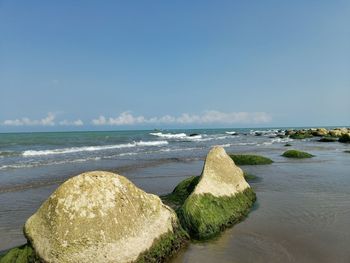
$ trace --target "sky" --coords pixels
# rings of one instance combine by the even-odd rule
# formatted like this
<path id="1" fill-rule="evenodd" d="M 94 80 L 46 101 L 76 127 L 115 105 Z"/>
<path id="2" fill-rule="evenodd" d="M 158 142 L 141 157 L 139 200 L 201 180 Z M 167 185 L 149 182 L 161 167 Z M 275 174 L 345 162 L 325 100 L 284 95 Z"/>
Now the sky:
<path id="1" fill-rule="evenodd" d="M 0 132 L 22 131 L 85 130 L 105 130 L 159 128 L 243 127 L 339 126 L 350 126 L 350 1 L 345 0 L 247 1 L 82 1 L 34 1 L 0 0 Z"/>

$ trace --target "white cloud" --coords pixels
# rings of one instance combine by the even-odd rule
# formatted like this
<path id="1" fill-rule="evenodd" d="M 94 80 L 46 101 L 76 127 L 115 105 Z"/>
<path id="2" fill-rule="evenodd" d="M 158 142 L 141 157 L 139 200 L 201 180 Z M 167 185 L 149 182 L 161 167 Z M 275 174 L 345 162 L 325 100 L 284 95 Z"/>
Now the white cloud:
<path id="1" fill-rule="evenodd" d="M 3 123 L 3 125 L 8 126 L 54 126 L 55 124 L 54 119 L 55 121 L 55 116 L 53 113 L 49 112 L 45 118 L 38 120 L 33 120 L 29 118 L 25 117 L 24 117 L 20 119 L 9 120 L 5 120 Z"/>
<path id="2" fill-rule="evenodd" d="M 84 124 L 82 120 L 78 119 L 78 120 L 71 121 L 65 120 L 59 122 L 59 125 L 66 126 L 83 126 Z"/>
<path id="3" fill-rule="evenodd" d="M 91 120 L 93 125 L 112 125 L 119 126 L 124 125 L 147 124 L 235 124 L 239 123 L 244 124 L 251 124 L 266 123 L 270 122 L 272 118 L 268 113 L 262 112 L 231 112 L 227 113 L 218 111 L 211 110 L 213 111 L 206 111 L 199 115 L 194 114 L 184 113 L 179 116 L 173 116 L 167 115 L 159 117 L 153 117 L 147 118 L 143 116 L 135 116 L 128 112 L 123 112 L 118 116 L 114 118 L 111 117 L 107 118 L 102 115 L 99 118 Z"/>

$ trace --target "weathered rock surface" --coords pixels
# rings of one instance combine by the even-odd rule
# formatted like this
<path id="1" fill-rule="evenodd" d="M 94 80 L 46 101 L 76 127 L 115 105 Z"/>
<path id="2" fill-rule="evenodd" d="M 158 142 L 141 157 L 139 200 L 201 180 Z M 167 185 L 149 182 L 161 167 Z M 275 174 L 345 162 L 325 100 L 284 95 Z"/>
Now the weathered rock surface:
<path id="1" fill-rule="evenodd" d="M 234 224 L 243 218 L 249 211 L 255 200 L 255 195 L 249 185 L 244 178 L 243 171 L 235 165 L 233 161 L 222 147 L 214 147 L 208 154 L 205 162 L 203 171 L 198 183 L 181 208 L 178 213 L 183 227 L 188 231 L 190 235 L 196 239 L 205 239 L 216 235 L 225 227 Z"/>
<path id="2" fill-rule="evenodd" d="M 222 196 L 230 196 L 235 194 L 239 192 L 243 192 L 245 189 L 250 187 L 248 183 L 245 181 L 242 169 L 235 165 L 233 161 L 229 155 L 225 152 L 224 148 L 216 146 L 210 150 L 206 158 L 201 178 L 199 182 L 194 190 L 193 194 L 200 194 L 209 193 L 217 197 Z"/>
<path id="3" fill-rule="evenodd" d="M 38 257 L 45 262 L 57 262 L 61 263 L 70 262 L 105 262 L 134 262 L 140 259 L 140 255 L 155 246 L 159 248 L 159 240 L 163 239 L 174 241 L 171 237 L 178 228 L 178 222 L 175 212 L 163 204 L 157 196 L 146 193 L 137 187 L 124 177 L 116 174 L 107 172 L 96 171 L 81 174 L 68 180 L 60 186 L 38 210 L 35 214 L 28 219 L 25 225 L 24 232 L 34 249 Z M 166 246 L 173 246 L 173 242 L 167 242 Z"/>

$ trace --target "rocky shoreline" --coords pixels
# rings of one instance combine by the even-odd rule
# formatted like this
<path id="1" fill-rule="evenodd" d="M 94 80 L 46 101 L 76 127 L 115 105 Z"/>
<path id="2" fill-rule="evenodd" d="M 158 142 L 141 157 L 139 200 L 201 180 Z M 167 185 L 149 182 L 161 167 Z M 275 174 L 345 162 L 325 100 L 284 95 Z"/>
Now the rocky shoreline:
<path id="1" fill-rule="evenodd" d="M 194 180 L 179 183 L 189 185 L 187 196 L 182 196 L 182 201 L 178 202 L 175 210 L 163 203 L 159 197 L 145 192 L 137 187 L 123 176 L 114 173 L 98 171 L 85 173 L 74 177 L 62 184 L 42 205 L 35 214 L 28 219 L 24 227 L 24 233 L 28 241 L 26 245 L 12 249 L 0 257 L 0 263 L 58 262 L 63 263 L 68 262 L 163 262 L 192 239 L 206 239 L 218 234 L 226 227 L 238 222 L 247 215 L 256 198 L 255 194 L 244 178 L 243 171 L 235 165 L 233 161 L 222 147 L 214 147 L 209 153 L 206 159 L 202 175 Z M 170 204 L 173 199 L 162 198 L 164 202 Z"/>
<path id="2" fill-rule="evenodd" d="M 331 138 L 335 141 L 344 142 L 350 142 L 350 128 L 336 128 L 332 129 L 318 128 L 309 128 L 311 129 L 290 130 L 286 130 L 284 135 L 288 136 L 293 139 L 303 139 L 310 138 L 314 137 Z M 321 141 L 327 142 L 331 140 L 323 140 L 321 138 L 320 142 Z"/>

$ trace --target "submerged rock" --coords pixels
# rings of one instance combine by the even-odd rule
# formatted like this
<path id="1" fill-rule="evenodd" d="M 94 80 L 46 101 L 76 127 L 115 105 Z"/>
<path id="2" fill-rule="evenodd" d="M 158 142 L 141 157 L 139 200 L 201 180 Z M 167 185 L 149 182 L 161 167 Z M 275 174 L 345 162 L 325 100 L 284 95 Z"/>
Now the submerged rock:
<path id="1" fill-rule="evenodd" d="M 229 156 L 231 157 L 235 164 L 240 165 L 265 165 L 273 163 L 274 162 L 270 159 L 266 157 L 258 155 L 244 154 L 230 154 Z"/>
<path id="2" fill-rule="evenodd" d="M 233 160 L 226 153 L 222 147 L 214 147 L 207 155 L 203 171 L 196 186 L 193 191 L 186 200 L 178 212 L 182 225 L 194 239 L 205 239 L 216 235 L 225 227 L 235 223 L 242 219 L 249 211 L 255 200 L 255 194 L 245 180 L 242 170 L 234 164 Z"/>
<path id="3" fill-rule="evenodd" d="M 60 186 L 25 224 L 24 231 L 37 256 L 44 262 L 97 262 L 160 262 L 180 246 L 187 236 L 179 225 L 175 212 L 170 208 L 162 203 L 159 197 L 145 192 L 138 188 L 125 177 L 109 172 L 96 171 L 81 174 L 68 180 Z"/>
<path id="4" fill-rule="evenodd" d="M 311 158 L 315 156 L 306 152 L 295 150 L 289 150 L 287 151 L 286 151 L 281 155 L 287 158 L 294 158 L 298 159 Z"/>

